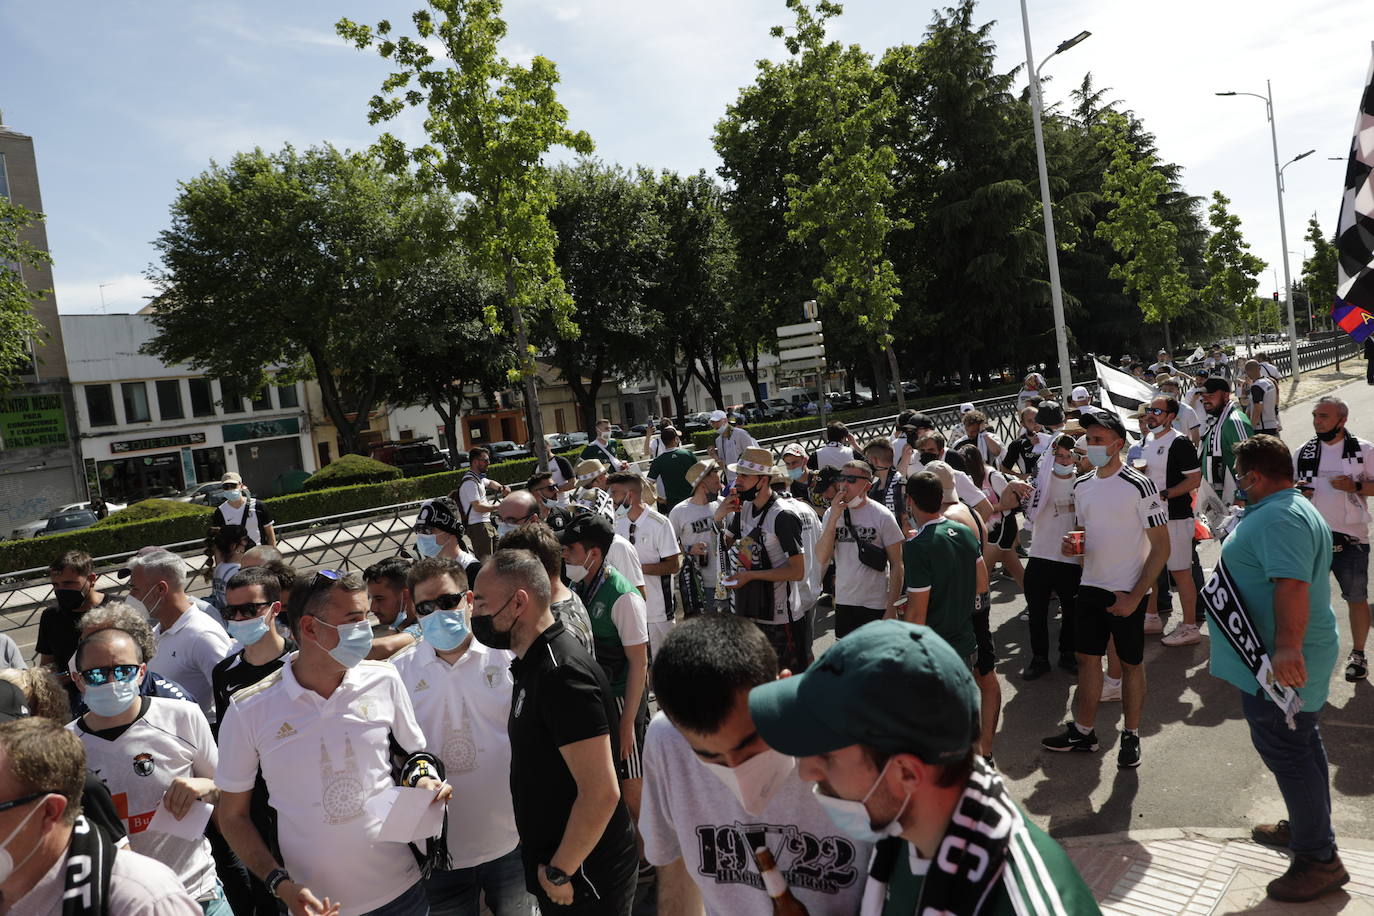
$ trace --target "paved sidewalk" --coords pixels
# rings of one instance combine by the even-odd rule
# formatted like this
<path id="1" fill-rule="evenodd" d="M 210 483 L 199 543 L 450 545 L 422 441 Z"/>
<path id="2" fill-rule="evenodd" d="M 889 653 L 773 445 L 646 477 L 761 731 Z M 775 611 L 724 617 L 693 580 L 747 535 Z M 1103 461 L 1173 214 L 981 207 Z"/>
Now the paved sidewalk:
<path id="1" fill-rule="evenodd" d="M 1343 889 L 1306 904 L 1283 903 L 1267 899 L 1266 884 L 1286 871 L 1289 860 L 1287 853 L 1255 844 L 1244 834 L 1228 829 L 1191 828 L 1144 830 L 1100 836 L 1066 838 L 1061 841 L 1108 916 L 1144 916 L 1148 914 L 1201 916 L 1235 914 L 1374 914 L 1374 842 L 1340 839 L 1340 855 L 1352 879 Z"/>

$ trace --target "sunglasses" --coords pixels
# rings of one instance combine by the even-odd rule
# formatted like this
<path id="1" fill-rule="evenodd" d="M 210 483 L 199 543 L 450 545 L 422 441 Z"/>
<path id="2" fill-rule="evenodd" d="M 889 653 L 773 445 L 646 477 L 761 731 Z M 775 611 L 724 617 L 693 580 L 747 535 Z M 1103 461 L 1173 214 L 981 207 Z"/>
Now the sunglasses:
<path id="1" fill-rule="evenodd" d="M 466 596 L 465 592 L 443 594 L 433 599 L 419 602 L 415 605 L 417 616 L 424 617 L 436 611 L 450 611 L 459 609 L 459 605 Z"/>
<path id="2" fill-rule="evenodd" d="M 837 478 L 838 481 L 845 483 L 869 482 L 871 478 L 855 475 L 842 475 Z"/>
<path id="3" fill-rule="evenodd" d="M 226 620 L 257 618 L 262 608 L 270 606 L 273 602 L 266 601 L 226 605 L 223 612 Z"/>
<path id="4" fill-rule="evenodd" d="M 310 585 L 310 591 L 313 592 L 325 587 L 329 587 L 336 583 L 341 579 L 343 574 L 337 570 L 323 569 L 317 572 L 313 578 Z"/>
<path id="5" fill-rule="evenodd" d="M 1148 407 L 1143 411 L 1147 414 L 1157 416 L 1167 413 L 1167 410 L 1163 408 Z"/>
<path id="6" fill-rule="evenodd" d="M 103 666 L 80 670 L 79 674 L 84 682 L 89 686 L 101 686 L 113 680 L 123 683 L 131 682 L 139 674 L 140 664 L 121 664 L 110 666 Z"/>
<path id="7" fill-rule="evenodd" d="M 51 794 L 64 794 L 61 792 L 50 790 L 46 791 L 35 792 L 4 803 L 0 803 L 0 812 L 2 812 L 23 805 Z"/>

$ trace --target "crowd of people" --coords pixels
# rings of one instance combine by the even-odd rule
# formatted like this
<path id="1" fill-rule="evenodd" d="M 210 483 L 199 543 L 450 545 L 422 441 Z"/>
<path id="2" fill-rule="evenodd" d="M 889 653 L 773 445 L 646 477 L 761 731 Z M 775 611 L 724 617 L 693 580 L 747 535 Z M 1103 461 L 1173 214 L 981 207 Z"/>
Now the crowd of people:
<path id="1" fill-rule="evenodd" d="M 1334 573 L 1352 620 L 1346 679 L 1367 677 L 1370 445 L 1347 431 L 1348 407 L 1337 397 L 1321 398 L 1312 414 L 1315 436 L 1293 452 L 1278 436 L 1277 391 L 1258 362 L 1188 377 L 1160 353 L 1134 436 L 1116 412 L 1095 408 L 1081 387 L 1060 402 L 1036 373 L 1018 397 L 1018 431 L 1004 442 L 983 410 L 963 404 L 957 437 L 914 410 L 864 442 L 834 422 L 814 452 L 795 442 L 774 453 L 717 413 L 715 445 L 699 458 L 666 426 L 645 468 L 621 461 L 600 435 L 576 464 L 560 459 L 515 489 L 490 479 L 480 446 L 455 493 L 423 504 L 408 549 L 355 572 L 294 568 L 273 542 L 271 519 L 240 493 L 212 520 L 210 597 L 193 597 L 187 561 L 160 546 L 139 550 L 118 573 L 128 590 L 113 599 L 85 553 L 65 552 L 50 567 L 56 603 L 40 617 L 37 668 L 0 674 L 0 893 L 10 913 L 267 914 L 519 914 L 735 914 L 1098 913 L 1093 897 L 1063 850 L 1021 812 L 995 766 L 1001 692 L 991 614 L 994 576 L 1023 592 L 1030 655 L 1019 677 L 1032 682 L 1062 669 L 1078 682 L 1071 720 L 1041 743 L 1049 752 L 1097 753 L 1100 705 L 1121 702 L 1118 766 L 1140 767 L 1148 640 L 1173 648 L 1208 641 L 1213 674 L 1237 687 L 1256 750 L 1277 779 L 1289 818 L 1255 829 L 1255 840 L 1292 850 L 1292 866 L 1268 888 L 1277 900 L 1309 900 L 1349 880 L 1336 850 L 1319 716 L 1340 649 L 1327 578 Z M 1219 564 L 1206 584 L 1196 547 L 1201 537 L 1224 538 Z M 812 649 L 827 614 L 837 640 L 817 658 Z"/>

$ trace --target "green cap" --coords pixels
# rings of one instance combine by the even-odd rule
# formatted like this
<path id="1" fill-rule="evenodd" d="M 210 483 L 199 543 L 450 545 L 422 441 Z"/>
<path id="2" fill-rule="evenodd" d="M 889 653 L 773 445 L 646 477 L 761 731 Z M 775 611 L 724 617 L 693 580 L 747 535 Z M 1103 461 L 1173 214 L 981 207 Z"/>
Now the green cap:
<path id="1" fill-rule="evenodd" d="M 964 757 L 979 735 L 979 693 L 967 664 L 947 642 L 927 626 L 882 619 L 863 625 L 828 648 L 805 673 L 752 688 L 748 706 L 758 733 L 772 749 L 796 757 L 817 755 L 861 743 L 884 753 L 912 753 L 931 765 L 957 762 Z"/>

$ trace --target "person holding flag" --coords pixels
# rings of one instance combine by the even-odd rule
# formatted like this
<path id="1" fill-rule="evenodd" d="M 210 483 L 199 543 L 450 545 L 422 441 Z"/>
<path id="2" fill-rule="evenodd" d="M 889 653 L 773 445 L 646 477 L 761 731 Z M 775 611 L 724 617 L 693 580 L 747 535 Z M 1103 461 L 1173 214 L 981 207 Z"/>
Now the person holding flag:
<path id="1" fill-rule="evenodd" d="M 1203 590 L 1203 599 L 1221 637 L 1210 640 L 1210 673 L 1238 688 L 1254 747 L 1277 781 L 1289 818 L 1252 829 L 1256 843 L 1289 848 L 1294 856 L 1287 873 L 1267 884 L 1269 897 L 1291 903 L 1312 900 L 1347 883 L 1350 878 L 1337 854 L 1331 821 L 1330 778 L 1318 720 L 1339 654 L 1339 635 L 1330 599 L 1331 531 L 1315 506 L 1294 487 L 1294 462 L 1288 447 L 1277 437 L 1261 435 L 1241 441 L 1234 451 L 1237 484 L 1245 490 L 1248 508 L 1243 519 L 1223 545 L 1219 565 Z"/>

